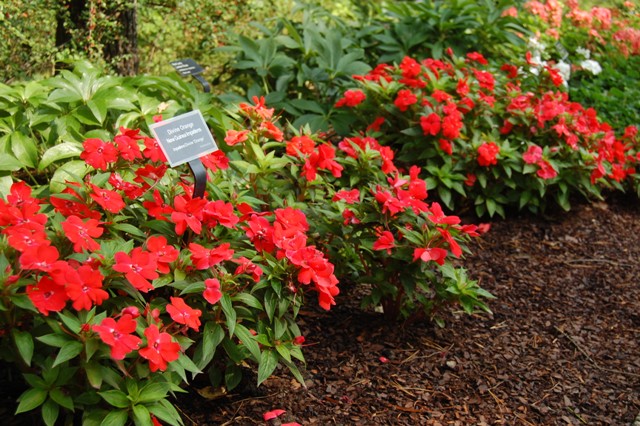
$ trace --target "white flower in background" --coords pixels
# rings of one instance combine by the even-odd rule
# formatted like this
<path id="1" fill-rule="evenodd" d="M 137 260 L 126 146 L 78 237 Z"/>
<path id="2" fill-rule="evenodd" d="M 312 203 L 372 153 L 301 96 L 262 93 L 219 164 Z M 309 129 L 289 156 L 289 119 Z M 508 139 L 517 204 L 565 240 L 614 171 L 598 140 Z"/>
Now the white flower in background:
<path id="1" fill-rule="evenodd" d="M 554 65 L 554 67 L 559 73 L 562 76 L 564 85 L 567 86 L 567 83 L 569 80 L 571 72 L 571 65 L 568 63 L 561 60 Z"/>
<path id="2" fill-rule="evenodd" d="M 580 55 L 585 59 L 590 59 L 590 51 L 591 50 L 580 47 L 579 46 L 576 50 L 576 53 Z"/>
<path id="3" fill-rule="evenodd" d="M 532 51 L 532 55 L 537 56 L 541 56 L 541 54 L 545 51 L 546 47 L 546 46 L 537 39 L 535 38 L 530 38 L 528 42 L 528 48 Z"/>
<path id="4" fill-rule="evenodd" d="M 589 71 L 594 75 L 595 75 L 599 74 L 602 70 L 602 68 L 598 62 L 594 60 L 587 59 L 587 60 L 581 62 L 580 65 L 583 69 Z"/>

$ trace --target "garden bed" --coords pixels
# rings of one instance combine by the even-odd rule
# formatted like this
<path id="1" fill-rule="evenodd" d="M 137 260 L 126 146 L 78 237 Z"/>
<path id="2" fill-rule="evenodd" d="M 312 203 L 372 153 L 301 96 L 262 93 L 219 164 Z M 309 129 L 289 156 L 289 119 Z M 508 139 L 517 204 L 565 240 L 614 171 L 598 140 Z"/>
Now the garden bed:
<path id="1" fill-rule="evenodd" d="M 346 288 L 331 312 L 304 311 L 301 327 L 308 345 L 305 349 L 307 389 L 302 388 L 283 368 L 259 388 L 248 386 L 213 400 L 200 396 L 208 391 L 197 384 L 177 402 L 187 424 L 202 426 L 265 424 L 262 414 L 277 408 L 287 412 L 269 424 L 297 422 L 303 425 L 384 424 L 388 425 L 487 424 L 530 425 L 631 424 L 640 411 L 640 285 L 640 206 L 636 199 L 619 199 L 604 203 L 577 205 L 571 213 L 539 218 L 528 216 L 493 222 L 491 231 L 471 246 L 473 254 L 464 260 L 469 272 L 498 298 L 490 302 L 494 315 L 450 315 L 443 330 L 428 324 L 415 324 L 404 327 L 384 323 L 379 314 L 357 310 Z"/>

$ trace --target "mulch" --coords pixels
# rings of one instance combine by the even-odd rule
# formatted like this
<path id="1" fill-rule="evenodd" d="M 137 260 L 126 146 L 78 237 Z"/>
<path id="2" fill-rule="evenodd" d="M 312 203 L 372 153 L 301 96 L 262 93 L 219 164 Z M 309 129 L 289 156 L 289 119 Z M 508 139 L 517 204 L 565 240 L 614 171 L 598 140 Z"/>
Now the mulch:
<path id="1" fill-rule="evenodd" d="M 385 322 L 379 313 L 358 309 L 357 290 L 346 287 L 330 312 L 310 308 L 299 317 L 305 341 L 304 387 L 282 368 L 258 388 L 252 376 L 231 392 L 212 398 L 205 385 L 195 381 L 175 402 L 187 425 L 278 425 L 289 422 L 316 425 L 640 425 L 640 203 L 636 197 L 619 197 L 600 203 L 575 205 L 570 213 L 552 213 L 545 217 L 522 215 L 491 222 L 491 231 L 469 245 L 472 252 L 462 262 L 472 277 L 497 297 L 489 302 L 492 314 L 466 315 L 457 311 L 447 315 L 444 329 L 430 323 L 405 325 Z M 277 408 L 287 411 L 275 420 L 263 421 L 263 413 Z M 13 411 L 4 394 L 0 415 L 6 419 Z M 8 424 L 25 424 L 16 419 Z"/>

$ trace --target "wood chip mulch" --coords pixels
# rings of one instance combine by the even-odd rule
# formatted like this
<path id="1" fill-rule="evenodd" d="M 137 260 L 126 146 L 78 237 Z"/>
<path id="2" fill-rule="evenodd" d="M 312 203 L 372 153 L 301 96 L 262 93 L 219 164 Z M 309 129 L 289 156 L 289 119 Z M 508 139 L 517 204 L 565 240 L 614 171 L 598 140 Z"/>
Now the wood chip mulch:
<path id="1" fill-rule="evenodd" d="M 570 213 L 554 214 L 544 218 L 524 215 L 491 222 L 491 231 L 470 245 L 472 253 L 462 260 L 470 275 L 497 297 L 489 303 L 493 313 L 469 316 L 456 312 L 447 316 L 445 329 L 428 323 L 406 326 L 384 322 L 380 314 L 359 309 L 355 290 L 344 288 L 337 305 L 328 313 L 311 308 L 300 316 L 301 329 L 306 338 L 304 375 L 307 386 L 302 386 L 284 369 L 276 370 L 276 374 L 257 389 L 252 378 L 233 391 L 220 396 L 218 391 L 205 393 L 202 385 L 195 382 L 175 402 L 188 426 L 253 425 L 277 426 L 294 422 L 303 425 L 615 425 L 640 426 L 640 202 L 635 198 L 619 198 L 603 203 L 576 205 Z M 275 419 L 265 422 L 263 414 L 276 408 L 287 411 Z M 14 408 L 4 399 L 0 415 L 10 419 Z M 15 417 L 9 424 L 21 424 Z"/>

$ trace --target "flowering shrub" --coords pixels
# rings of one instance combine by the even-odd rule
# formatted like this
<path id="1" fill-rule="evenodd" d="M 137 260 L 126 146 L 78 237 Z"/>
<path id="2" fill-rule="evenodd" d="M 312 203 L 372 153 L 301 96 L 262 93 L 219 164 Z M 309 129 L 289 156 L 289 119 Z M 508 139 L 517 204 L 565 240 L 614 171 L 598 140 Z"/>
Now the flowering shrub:
<path id="1" fill-rule="evenodd" d="M 464 58 L 455 57 L 450 51 L 450 57 L 441 60 L 427 59 L 419 61 L 406 56 L 397 66 L 381 64 L 368 74 L 356 77 L 362 87 L 357 98 L 357 105 L 351 107 L 358 119 L 354 128 L 367 127 L 366 135 L 377 137 L 382 144 L 397 149 L 400 161 L 421 164 L 427 169 L 429 189 L 435 189 L 440 199 L 447 207 L 452 208 L 463 199 L 472 200 L 477 214 L 504 215 L 505 206 L 526 207 L 534 212 L 542 211 L 550 198 L 568 211 L 570 193 L 577 192 L 589 197 L 600 197 L 602 188 L 624 189 L 624 182 L 637 185 L 636 164 L 639 160 L 637 128 L 630 125 L 618 138 L 609 124 L 599 121 L 595 111 L 571 101 L 561 88 L 564 81 L 558 69 L 548 64 L 539 64 L 529 55 L 522 62 L 506 63 L 496 70 L 480 53 L 470 53 Z M 348 103 L 340 108 L 350 108 Z"/>
<path id="2" fill-rule="evenodd" d="M 301 292 L 309 286 L 319 291 L 319 305 L 328 310 L 338 292 L 332 264 L 307 242 L 308 221 L 300 210 L 285 206 L 272 210 L 258 209 L 257 201 L 239 195 L 235 204 L 209 197 L 192 199 L 189 177 L 164 165 L 164 157 L 154 140 L 124 127 L 113 141 L 86 139 L 81 157 L 95 170 L 81 181 L 70 182 L 62 193 L 51 193 L 44 187 L 31 187 L 22 181 L 14 183 L 6 200 L 0 201 L 1 253 L 3 292 L 3 348 L 15 347 L 14 358 L 22 367 L 31 389 L 21 396 L 18 413 L 41 406 L 45 423 L 54 424 L 59 408 L 86 410 L 82 424 L 98 424 L 106 416 L 112 424 L 124 424 L 128 416 L 140 424 L 150 424 L 153 417 L 172 424 L 180 424 L 179 414 L 164 398 L 180 388 L 176 385 L 207 368 L 220 371 L 229 390 L 240 381 L 240 363 L 253 361 L 258 367 L 258 382 L 265 380 L 282 361 L 301 379 L 293 360 L 303 358 L 295 339 L 300 335 L 293 319 L 303 300 Z M 226 157 L 219 151 L 202 159 L 210 170 L 228 168 Z M 263 238 L 268 229 L 270 239 Z"/>
<path id="3" fill-rule="evenodd" d="M 443 213 L 438 203 L 426 204 L 426 184 L 413 167 L 407 177 L 393 166 L 393 152 L 370 139 L 341 141 L 340 149 L 312 134 L 295 134 L 287 139 L 261 98 L 239 106 L 237 116 L 243 123 L 227 130 L 223 149 L 201 158 L 209 173 L 205 197 L 192 198 L 193 182 L 180 168 L 169 169 L 156 141 L 135 129 L 121 128 L 111 140 L 87 138 L 78 157 L 89 167 L 86 174 L 67 181 L 62 192 L 16 180 L 0 204 L 2 308 L 3 358 L 16 362 L 30 387 L 19 399 L 18 413 L 40 408 L 45 424 L 54 424 L 61 412 L 80 411 L 83 424 L 124 424 L 130 419 L 139 424 L 162 422 L 181 425 L 180 415 L 167 399 L 195 375 L 207 371 L 214 385 L 231 389 L 241 381 L 241 365 L 256 365 L 260 384 L 282 363 L 303 383 L 296 363 L 305 361 L 299 345 L 304 341 L 294 319 L 310 291 L 317 294 L 319 306 L 327 310 L 336 303 L 339 275 L 374 286 L 367 303 L 382 305 L 389 317 L 434 316 L 444 305 L 460 303 L 467 312 L 487 308 L 480 298 L 491 296 L 451 263 L 463 253 L 464 241 L 482 230 Z"/>

